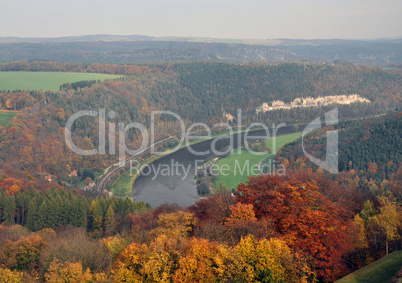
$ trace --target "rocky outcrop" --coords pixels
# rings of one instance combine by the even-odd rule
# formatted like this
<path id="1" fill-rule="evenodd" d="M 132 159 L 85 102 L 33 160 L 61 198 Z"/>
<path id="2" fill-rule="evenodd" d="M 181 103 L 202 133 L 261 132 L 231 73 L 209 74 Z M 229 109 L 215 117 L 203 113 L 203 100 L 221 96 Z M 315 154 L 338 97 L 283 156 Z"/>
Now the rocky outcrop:
<path id="1" fill-rule="evenodd" d="M 257 113 L 270 111 L 284 109 L 290 109 L 304 107 L 313 107 L 324 106 L 332 104 L 341 104 L 346 105 L 344 104 L 359 103 L 367 103 L 371 101 L 356 94 L 352 94 L 350 95 L 343 95 L 329 96 L 314 98 L 310 97 L 302 98 L 297 98 L 293 101 L 289 103 L 286 103 L 280 100 L 273 101 L 271 107 L 268 103 L 264 103 L 260 106 L 255 109 Z"/>

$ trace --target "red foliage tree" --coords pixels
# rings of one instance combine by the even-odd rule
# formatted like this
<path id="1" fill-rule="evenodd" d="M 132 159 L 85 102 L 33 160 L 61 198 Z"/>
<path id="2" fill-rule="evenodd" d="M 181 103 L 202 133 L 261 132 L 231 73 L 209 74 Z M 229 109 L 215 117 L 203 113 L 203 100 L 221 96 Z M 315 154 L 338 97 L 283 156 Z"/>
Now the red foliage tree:
<path id="1" fill-rule="evenodd" d="M 345 269 L 341 257 L 353 248 L 348 236 L 350 222 L 347 218 L 345 209 L 338 204 L 333 202 L 325 195 L 321 191 L 316 181 L 309 179 L 304 179 L 302 174 L 289 173 L 285 178 L 276 175 L 255 177 L 250 178 L 247 184 L 239 184 L 235 200 L 240 203 L 253 204 L 257 218 L 270 217 L 274 222 L 275 230 L 287 243 L 294 251 L 304 255 L 315 269 L 319 277 L 325 280 L 332 280 L 341 274 Z"/>

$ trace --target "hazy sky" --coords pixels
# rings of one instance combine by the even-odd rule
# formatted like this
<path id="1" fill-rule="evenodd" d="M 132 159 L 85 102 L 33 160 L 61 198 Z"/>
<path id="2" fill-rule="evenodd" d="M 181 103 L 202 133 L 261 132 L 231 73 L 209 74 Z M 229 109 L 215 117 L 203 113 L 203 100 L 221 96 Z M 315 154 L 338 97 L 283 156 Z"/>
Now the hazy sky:
<path id="1" fill-rule="evenodd" d="M 309 0 L 305 1 L 287 0 L 250 0 L 246 1 L 230 0 L 95 0 L 0 0 L 0 36 L 39 37 L 53 37 L 95 34 L 112 34 L 127 35 L 132 34 L 158 36 L 200 36 L 205 37 L 257 39 L 280 38 L 374 38 L 402 36 L 402 0 Z"/>

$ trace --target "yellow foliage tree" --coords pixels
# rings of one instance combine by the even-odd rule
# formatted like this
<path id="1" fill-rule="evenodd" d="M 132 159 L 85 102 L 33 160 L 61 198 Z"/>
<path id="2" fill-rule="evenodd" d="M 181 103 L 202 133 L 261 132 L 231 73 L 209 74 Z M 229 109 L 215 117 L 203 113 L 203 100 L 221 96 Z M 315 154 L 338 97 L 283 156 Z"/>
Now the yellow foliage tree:
<path id="1" fill-rule="evenodd" d="M 5 283 L 18 283 L 22 282 L 22 277 L 21 273 L 16 271 L 11 271 L 10 269 L 4 268 L 6 269 L 0 268 L 0 282 Z"/>
<path id="2" fill-rule="evenodd" d="M 249 234 L 249 229 L 253 224 L 257 223 L 257 219 L 255 213 L 251 204 L 246 204 L 238 203 L 235 205 L 230 205 L 230 214 L 225 223 L 226 232 L 228 236 L 232 241 L 233 245 L 239 242 L 241 238 Z"/>
<path id="3" fill-rule="evenodd" d="M 13 101 L 10 99 L 9 98 L 6 102 L 6 108 L 9 109 L 9 110 L 13 108 Z"/>
<path id="4" fill-rule="evenodd" d="M 148 248 L 145 244 L 141 245 L 134 242 L 125 249 L 123 251 L 118 258 L 113 269 L 114 278 L 115 282 L 144 282 L 144 278 L 143 265 L 147 258 Z"/>
<path id="5" fill-rule="evenodd" d="M 282 165 L 285 166 L 287 168 L 289 165 L 289 160 L 285 158 L 284 160 L 283 158 Z"/>
<path id="6" fill-rule="evenodd" d="M 154 240 L 149 246 L 145 245 L 141 245 L 135 242 L 128 246 L 120 255 L 117 259 L 114 266 L 113 271 L 115 282 L 170 282 L 177 267 L 177 261 L 181 256 L 179 242 L 177 239 L 166 235 L 161 235 Z"/>
<path id="7" fill-rule="evenodd" d="M 238 203 L 235 205 L 230 206 L 230 209 L 231 213 L 229 217 L 227 219 L 226 225 L 232 226 L 236 226 L 240 224 L 241 223 L 247 223 L 257 221 L 257 218 L 255 217 L 255 213 L 251 204 L 246 204 Z"/>
<path id="8" fill-rule="evenodd" d="M 177 262 L 181 255 L 180 251 L 181 247 L 179 246 L 180 240 L 167 235 L 161 235 L 152 242 L 149 248 L 149 255 L 148 260 L 144 263 L 143 267 L 143 271 L 147 282 L 171 282 L 171 279 L 177 267 Z"/>
<path id="9" fill-rule="evenodd" d="M 157 235 L 161 235 L 163 234 L 172 237 L 176 238 L 188 237 L 192 232 L 194 226 L 198 223 L 198 219 L 191 213 L 180 211 L 179 212 L 167 214 L 160 214 L 158 221 L 159 227 L 154 230 Z"/>
<path id="10" fill-rule="evenodd" d="M 55 259 L 50 265 L 48 270 L 45 275 L 46 282 L 51 283 L 60 283 L 75 282 L 79 283 L 94 282 L 107 282 L 107 277 L 104 273 L 100 273 L 92 275 L 89 269 L 83 270 L 82 264 L 79 262 L 74 263 L 68 262 L 60 262 L 59 260 Z"/>
<path id="11" fill-rule="evenodd" d="M 180 258 L 177 269 L 173 277 L 173 282 L 216 282 L 223 278 L 225 273 L 224 263 L 225 253 L 221 253 L 226 248 L 222 245 L 203 239 L 194 238 L 189 242 L 189 246 L 186 250 L 184 256 Z"/>
<path id="12" fill-rule="evenodd" d="M 242 240 L 235 248 L 235 265 L 241 272 L 236 276 L 244 282 L 307 282 L 307 277 L 312 274 L 306 264 L 294 257 L 290 249 L 283 240 L 272 238 L 258 241 L 251 235 L 242 239 Z"/>
<path id="13" fill-rule="evenodd" d="M 357 230 L 356 236 L 357 234 L 357 236 L 354 242 L 355 247 L 359 249 L 363 249 L 368 248 L 368 244 L 366 231 L 364 219 L 362 219 L 357 213 L 354 218 L 354 225 Z"/>
<path id="14" fill-rule="evenodd" d="M 382 230 L 383 234 L 385 234 L 386 244 L 386 253 L 388 256 L 388 247 L 389 241 L 392 241 L 400 239 L 400 234 L 398 233 L 398 229 L 401 225 L 399 212 L 396 203 L 392 201 L 386 197 L 380 197 L 379 200 L 381 205 L 380 209 L 380 213 L 376 215 L 372 219 L 377 226 Z"/>

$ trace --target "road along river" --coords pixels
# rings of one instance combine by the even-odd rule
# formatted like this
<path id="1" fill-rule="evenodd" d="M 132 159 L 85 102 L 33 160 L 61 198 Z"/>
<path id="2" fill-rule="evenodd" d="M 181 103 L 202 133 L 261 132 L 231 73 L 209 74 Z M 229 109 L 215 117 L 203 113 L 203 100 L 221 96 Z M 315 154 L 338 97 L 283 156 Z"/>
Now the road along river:
<path id="1" fill-rule="evenodd" d="M 143 169 L 140 173 L 134 184 L 133 191 L 131 195 L 136 201 L 143 201 L 149 203 L 152 207 L 156 207 L 164 203 L 176 203 L 181 206 L 189 206 L 199 199 L 196 188 L 196 181 L 195 176 L 197 167 L 214 158 L 221 156 L 218 152 L 224 152 L 231 143 L 234 149 L 244 146 L 245 133 L 238 133 L 196 143 L 189 148 L 185 147 L 155 161 Z M 303 131 L 306 125 L 294 126 L 284 126 L 277 129 L 276 136 L 288 134 Z M 266 135 L 265 130 L 256 130 L 248 133 L 248 137 L 253 137 L 266 136 L 266 139 L 274 136 L 272 127 L 270 130 L 270 137 Z M 215 152 L 211 149 L 216 149 Z"/>

